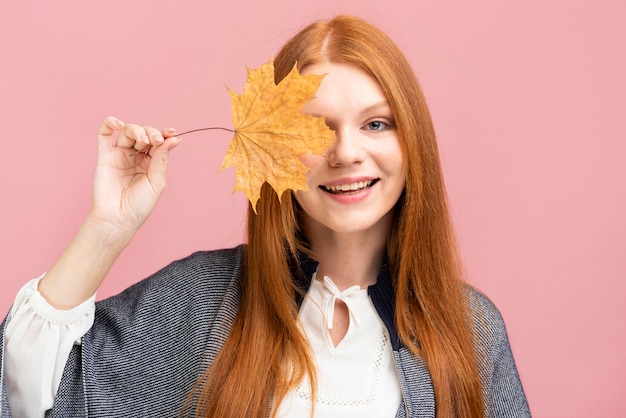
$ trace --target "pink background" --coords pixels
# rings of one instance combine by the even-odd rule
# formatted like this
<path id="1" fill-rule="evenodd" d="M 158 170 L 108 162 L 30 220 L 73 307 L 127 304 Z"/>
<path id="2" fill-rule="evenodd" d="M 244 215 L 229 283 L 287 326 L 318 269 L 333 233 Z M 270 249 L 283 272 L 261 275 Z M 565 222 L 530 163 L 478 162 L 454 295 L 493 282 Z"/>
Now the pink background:
<path id="1" fill-rule="evenodd" d="M 112 113 L 126 121 L 184 130 L 208 126 L 230 127 L 230 106 L 225 84 L 240 92 L 245 78 L 245 66 L 256 67 L 267 61 L 287 37 L 313 19 L 350 12 L 375 22 L 398 42 L 412 62 L 428 97 L 438 133 L 453 213 L 470 281 L 489 295 L 500 308 L 506 320 L 521 376 L 535 417 L 626 417 L 626 306 L 624 302 L 626 263 L 626 142 L 625 138 L 626 56 L 625 5 L 620 1 L 440 1 L 412 0 L 356 1 L 318 0 L 305 3 L 290 0 L 195 2 L 109 0 L 105 2 L 49 1 L 5 1 L 0 12 L 0 125 L 2 132 L 0 231 L 0 310 L 6 313 L 20 284 L 46 270 L 69 241 L 89 207 L 90 186 L 96 148 L 95 133 L 102 119 Z M 121 258 L 98 294 L 101 298 L 115 293 L 176 258 L 195 250 L 235 245 L 242 240 L 245 200 L 241 194 L 232 195 L 234 171 L 216 173 L 230 138 L 227 132 L 214 131 L 186 137 L 171 159 L 168 188 L 157 211 Z"/>

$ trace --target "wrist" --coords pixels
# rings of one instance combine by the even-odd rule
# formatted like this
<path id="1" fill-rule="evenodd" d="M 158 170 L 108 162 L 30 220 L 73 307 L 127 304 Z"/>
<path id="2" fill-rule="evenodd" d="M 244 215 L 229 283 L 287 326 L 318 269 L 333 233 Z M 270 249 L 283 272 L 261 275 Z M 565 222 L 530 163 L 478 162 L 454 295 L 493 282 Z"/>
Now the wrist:
<path id="1" fill-rule="evenodd" d="M 121 250 L 127 246 L 135 235 L 136 231 L 130 228 L 124 227 L 105 220 L 94 213 L 90 212 L 84 222 L 80 229 L 80 233 L 88 236 L 93 243 L 97 243 L 105 247 L 116 247 Z"/>
<path id="2" fill-rule="evenodd" d="M 119 227 L 90 214 L 83 223 L 69 245 L 39 283 L 39 292 L 51 305 L 58 309 L 71 309 L 93 295 L 118 257 L 132 239 L 134 232 Z"/>

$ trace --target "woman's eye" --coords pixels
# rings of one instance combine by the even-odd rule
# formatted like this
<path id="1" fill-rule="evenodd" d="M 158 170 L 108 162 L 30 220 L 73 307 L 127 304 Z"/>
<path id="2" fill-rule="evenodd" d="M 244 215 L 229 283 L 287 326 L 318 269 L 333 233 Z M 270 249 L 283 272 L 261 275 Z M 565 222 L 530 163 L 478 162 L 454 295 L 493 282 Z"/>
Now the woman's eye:
<path id="1" fill-rule="evenodd" d="M 370 122 L 366 125 L 366 129 L 373 131 L 380 131 L 385 129 L 390 126 L 386 123 L 382 121 L 376 120 Z"/>

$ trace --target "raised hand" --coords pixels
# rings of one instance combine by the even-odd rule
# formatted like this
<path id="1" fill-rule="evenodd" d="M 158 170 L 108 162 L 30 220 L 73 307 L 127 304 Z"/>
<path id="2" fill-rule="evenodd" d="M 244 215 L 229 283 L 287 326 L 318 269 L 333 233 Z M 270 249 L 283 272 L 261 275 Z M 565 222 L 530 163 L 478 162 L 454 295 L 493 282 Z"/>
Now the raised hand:
<path id="1" fill-rule="evenodd" d="M 152 212 L 165 187 L 165 178 L 169 152 L 181 141 L 172 128 L 160 131 L 155 128 L 130 124 L 126 125 L 117 118 L 109 117 L 102 124 L 98 133 L 98 154 L 93 187 L 92 207 L 85 221 L 69 245 L 39 283 L 39 291 L 50 304 L 60 309 L 70 309 L 93 295 L 119 255 L 131 241 L 134 235 Z"/>
<path id="2" fill-rule="evenodd" d="M 118 234 L 134 234 L 148 217 L 154 208 L 166 185 L 166 171 L 169 153 L 180 141 L 174 129 L 167 129 L 160 131 L 152 127 L 130 124 L 126 125 L 117 118 L 109 117 L 102 124 L 98 133 L 98 155 L 94 181 L 92 208 L 89 215 L 92 221 L 101 222 L 103 226 L 110 226 L 112 237 Z"/>

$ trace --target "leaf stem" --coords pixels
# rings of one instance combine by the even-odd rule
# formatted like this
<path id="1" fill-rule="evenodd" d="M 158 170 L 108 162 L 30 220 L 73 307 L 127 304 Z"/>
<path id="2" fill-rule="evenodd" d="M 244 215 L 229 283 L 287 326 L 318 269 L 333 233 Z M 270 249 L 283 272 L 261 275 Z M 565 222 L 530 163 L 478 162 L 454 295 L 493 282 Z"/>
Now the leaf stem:
<path id="1" fill-rule="evenodd" d="M 186 131 L 182 133 L 177 133 L 173 136 L 180 136 L 184 135 L 201 131 L 212 130 L 221 130 L 228 131 L 234 133 L 237 131 L 229 129 L 228 128 L 218 127 L 207 127 L 205 128 L 200 128 L 187 131 Z M 140 153 L 147 153 L 147 152 L 149 148 L 144 152 L 137 152 L 129 154 L 128 153 L 128 157 L 132 157 Z"/>
<path id="2" fill-rule="evenodd" d="M 220 127 L 207 127 L 205 128 L 200 128 L 187 131 L 186 131 L 182 133 L 178 133 L 174 136 L 180 136 L 201 131 L 212 130 L 222 130 L 234 133 L 236 131 L 231 129 Z"/>

